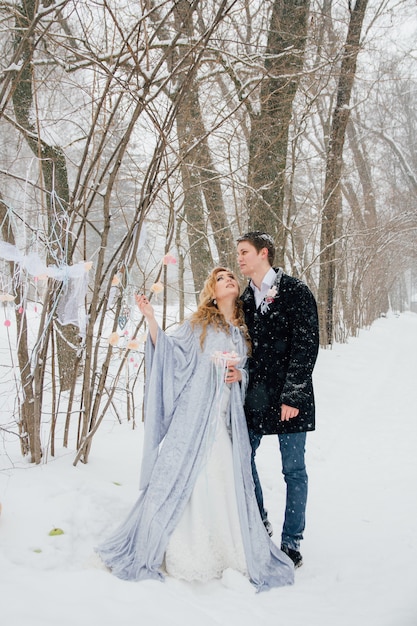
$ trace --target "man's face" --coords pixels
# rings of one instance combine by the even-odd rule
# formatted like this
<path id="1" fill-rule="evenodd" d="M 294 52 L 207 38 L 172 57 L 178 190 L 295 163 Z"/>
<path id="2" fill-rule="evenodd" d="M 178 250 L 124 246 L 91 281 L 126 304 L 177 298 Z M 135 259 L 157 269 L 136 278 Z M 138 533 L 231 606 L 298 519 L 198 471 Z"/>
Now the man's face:
<path id="1" fill-rule="evenodd" d="M 264 248 L 258 252 L 256 248 L 250 243 L 246 241 L 238 242 L 237 249 L 238 264 L 242 275 L 250 278 L 260 273 L 265 267 L 265 259 L 267 259 L 267 249 Z"/>

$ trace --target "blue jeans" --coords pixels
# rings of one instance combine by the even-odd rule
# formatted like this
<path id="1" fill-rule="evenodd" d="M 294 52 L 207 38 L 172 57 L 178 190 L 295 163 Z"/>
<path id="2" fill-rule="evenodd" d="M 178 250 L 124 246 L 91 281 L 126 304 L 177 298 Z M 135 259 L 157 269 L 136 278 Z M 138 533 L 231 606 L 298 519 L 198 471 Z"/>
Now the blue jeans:
<path id="1" fill-rule="evenodd" d="M 281 539 L 282 543 L 295 550 L 299 550 L 300 543 L 302 539 L 305 526 L 305 515 L 308 486 L 308 478 L 305 465 L 305 454 L 306 432 L 283 434 L 278 435 L 282 464 L 282 471 L 286 485 L 286 507 Z M 255 462 L 255 456 L 263 435 L 249 431 L 250 440 L 252 448 L 252 471 L 255 487 L 255 492 L 260 512 L 263 520 L 267 519 L 267 513 L 264 507 L 262 490 Z"/>

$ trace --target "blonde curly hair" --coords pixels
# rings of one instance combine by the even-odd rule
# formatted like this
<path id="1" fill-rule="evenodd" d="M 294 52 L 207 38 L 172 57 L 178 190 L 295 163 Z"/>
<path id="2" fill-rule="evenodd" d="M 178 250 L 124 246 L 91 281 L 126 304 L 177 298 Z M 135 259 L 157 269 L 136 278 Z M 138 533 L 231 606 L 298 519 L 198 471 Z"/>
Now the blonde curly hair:
<path id="1" fill-rule="evenodd" d="M 201 349 L 203 347 L 209 325 L 219 330 L 223 330 L 230 335 L 230 330 L 229 325 L 222 313 L 219 310 L 215 301 L 215 288 L 217 281 L 217 275 L 221 272 L 229 272 L 235 279 L 238 283 L 238 280 L 234 273 L 228 268 L 218 266 L 214 268 L 210 273 L 205 282 L 199 297 L 199 305 L 197 309 L 190 318 L 190 323 L 193 328 L 197 325 L 201 326 L 202 330 L 200 341 Z M 251 349 L 251 344 L 248 331 L 245 323 L 242 303 L 238 297 L 235 303 L 234 317 L 232 323 L 240 328 L 244 335 L 248 348 L 249 354 Z"/>

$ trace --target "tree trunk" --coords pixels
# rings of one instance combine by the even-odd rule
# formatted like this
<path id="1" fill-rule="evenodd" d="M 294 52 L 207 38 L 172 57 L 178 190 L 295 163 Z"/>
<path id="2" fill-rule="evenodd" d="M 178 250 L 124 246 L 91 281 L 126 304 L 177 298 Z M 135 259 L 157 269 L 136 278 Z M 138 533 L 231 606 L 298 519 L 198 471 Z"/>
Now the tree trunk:
<path id="1" fill-rule="evenodd" d="M 284 224 L 284 191 L 289 129 L 292 113 L 292 105 L 300 80 L 306 42 L 309 5 L 309 0 L 275 0 L 270 23 L 265 64 L 265 75 L 261 83 L 260 110 L 258 114 L 252 114 L 249 150 L 248 190 L 247 201 L 249 229 L 266 231 L 275 238 L 278 264 L 283 265 L 286 235 Z"/>
<path id="2" fill-rule="evenodd" d="M 35 108 L 35 96 L 33 90 L 33 56 L 34 50 L 32 40 L 31 28 L 36 17 L 38 2 L 27 0 L 16 13 L 16 33 L 14 41 L 15 50 L 20 53 L 21 69 L 15 72 L 15 83 L 13 93 L 13 102 L 16 119 L 27 142 L 34 155 L 40 160 L 44 189 L 46 193 L 47 205 L 46 209 L 49 228 L 49 234 L 53 234 L 53 242 L 50 252 L 53 258 L 68 264 L 72 256 L 72 250 L 68 233 L 61 227 L 65 220 L 60 221 L 60 216 L 66 215 L 68 210 L 69 196 L 68 178 L 65 157 L 59 147 L 47 145 L 39 135 L 38 129 L 32 122 L 32 113 Z M 73 376 L 76 353 L 73 346 L 78 344 L 79 340 L 77 327 L 71 325 L 61 326 L 57 339 L 61 390 L 69 390 Z M 54 293 L 60 293 L 59 289 Z"/>
<path id="3" fill-rule="evenodd" d="M 351 13 L 346 42 L 343 51 L 337 94 L 337 99 L 333 117 L 327 155 L 325 184 L 323 201 L 324 205 L 322 216 L 320 270 L 318 302 L 320 329 L 322 345 L 330 345 L 333 340 L 334 295 L 336 271 L 336 245 L 338 222 L 341 211 L 341 188 L 340 184 L 342 172 L 343 150 L 347 125 L 350 113 L 349 106 L 355 76 L 357 59 L 360 48 L 360 36 L 368 0 L 357 0 Z"/>
<path id="4" fill-rule="evenodd" d="M 362 188 L 363 196 L 363 222 L 369 228 L 375 228 L 377 225 L 377 214 L 375 196 L 375 192 L 373 186 L 369 156 L 367 154 L 364 142 L 361 142 L 357 134 L 355 126 L 351 118 L 347 126 L 347 134 Z"/>
<path id="5" fill-rule="evenodd" d="M 15 312 L 17 333 L 16 334 L 18 338 L 17 353 L 22 391 L 22 398 L 18 423 L 22 454 L 26 456 L 30 454 L 31 462 L 35 463 L 39 463 L 41 459 L 40 424 L 40 415 L 35 415 L 35 410 L 33 376 L 31 370 L 31 359 L 29 354 L 28 341 L 28 330 L 26 312 L 16 308 Z M 0 197 L 0 220 L 3 239 L 13 245 L 15 245 L 15 238 L 12 226 L 8 217 L 7 208 Z M 22 302 L 23 294 L 22 285 L 18 286 L 18 299 Z M 11 277 L 15 274 L 16 269 L 15 264 L 11 261 Z"/>
<path id="6" fill-rule="evenodd" d="M 198 88 L 195 78 L 198 63 L 190 43 L 190 50 L 185 45 L 178 48 L 176 62 L 181 64 L 182 70 L 179 80 L 183 94 L 186 85 L 186 99 L 182 98 L 179 104 L 176 117 L 184 193 L 184 211 L 190 247 L 191 265 L 196 293 L 200 291 L 210 269 L 214 263 L 207 235 L 209 224 L 217 250 L 219 263 L 228 267 L 235 267 L 235 244 L 225 211 L 219 175 L 213 163 L 209 147 L 198 95 Z M 192 15 L 194 11 L 188 2 L 182 0 L 176 4 L 175 18 L 176 28 L 192 41 L 193 31 Z"/>

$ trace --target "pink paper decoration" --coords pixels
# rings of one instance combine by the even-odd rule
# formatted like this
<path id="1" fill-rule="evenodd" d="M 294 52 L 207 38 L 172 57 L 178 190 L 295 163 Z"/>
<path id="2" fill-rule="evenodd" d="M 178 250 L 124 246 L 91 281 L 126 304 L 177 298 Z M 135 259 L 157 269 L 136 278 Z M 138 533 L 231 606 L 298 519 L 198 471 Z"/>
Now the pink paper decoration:
<path id="1" fill-rule="evenodd" d="M 163 258 L 163 264 L 165 265 L 172 264 L 176 264 L 177 262 L 176 258 L 170 254 L 166 254 Z"/>

